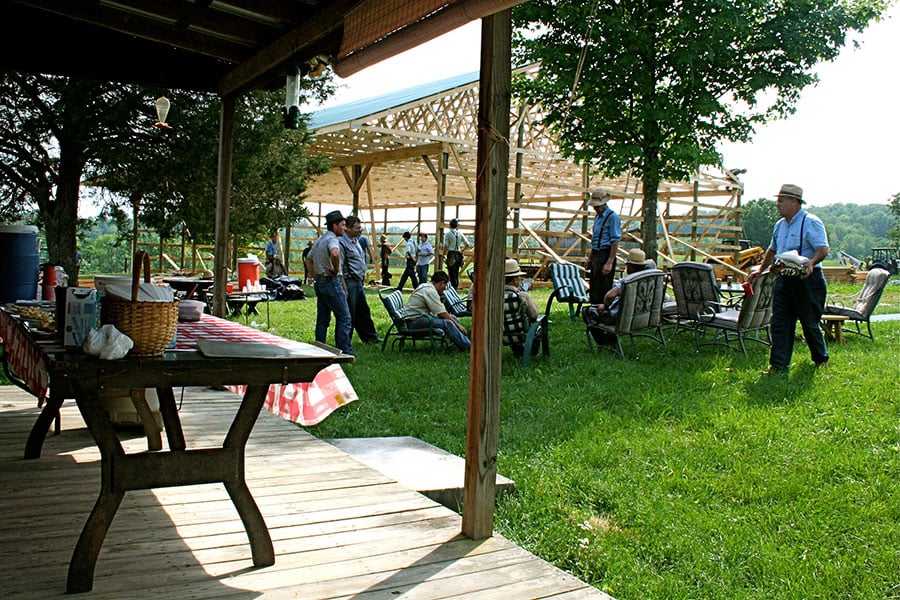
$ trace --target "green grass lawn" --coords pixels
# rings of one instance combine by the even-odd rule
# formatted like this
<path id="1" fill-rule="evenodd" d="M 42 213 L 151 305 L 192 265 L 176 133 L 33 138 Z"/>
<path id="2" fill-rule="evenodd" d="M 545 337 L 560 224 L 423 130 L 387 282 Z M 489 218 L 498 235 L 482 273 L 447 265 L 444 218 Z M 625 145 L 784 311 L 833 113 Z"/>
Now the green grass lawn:
<path id="1" fill-rule="evenodd" d="M 527 549 L 620 599 L 900 598 L 900 321 L 874 323 L 875 341 L 850 335 L 845 346 L 831 345 L 831 368 L 816 371 L 804 344 L 797 344 L 789 376 L 764 376 L 769 349 L 757 344 L 748 345 L 748 356 L 722 348 L 695 349 L 690 332 L 670 337 L 667 349 L 647 339 L 623 340 L 626 360 L 605 351 L 589 353 L 581 322 L 570 323 L 565 305 L 554 305 L 550 330 L 551 355 L 522 370 L 508 349 L 504 349 L 498 469 L 516 482 L 518 493 L 497 499 L 496 530 Z M 464 455 L 469 362 L 467 353 L 431 354 L 423 349 L 381 353 L 380 346 L 364 346 L 355 339 L 356 363 L 344 367 L 360 398 L 308 431 L 319 437 L 415 436 L 460 456 Z M 271 304 L 271 332 L 307 342 L 314 337 L 315 299 Z M 900 312 L 900 285 L 889 285 L 879 312 Z M 387 316 L 374 292 L 368 299 L 381 334 L 388 330 Z M 550 290 L 536 289 L 533 294 L 542 309 Z M 853 293 L 859 286 L 832 286 L 832 293 Z"/>

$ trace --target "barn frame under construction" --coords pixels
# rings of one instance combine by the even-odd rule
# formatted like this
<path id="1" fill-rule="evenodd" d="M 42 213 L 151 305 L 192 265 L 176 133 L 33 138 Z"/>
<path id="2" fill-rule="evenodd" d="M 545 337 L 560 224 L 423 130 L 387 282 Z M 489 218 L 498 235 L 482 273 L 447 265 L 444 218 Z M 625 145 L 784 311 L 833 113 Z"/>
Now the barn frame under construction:
<path id="1" fill-rule="evenodd" d="M 320 231 L 325 213 L 336 208 L 359 215 L 375 238 L 385 232 L 393 246 L 399 243 L 402 231 L 427 233 L 439 242 L 451 218 L 458 218 L 461 231 L 472 237 L 474 231 L 478 93 L 478 73 L 471 73 L 312 113 L 309 125 L 314 137 L 312 152 L 325 153 L 333 159 L 333 169 L 309 183 L 307 204 L 312 212 L 310 223 Z M 541 108 L 513 97 L 510 118 L 510 163 L 507 226 L 507 253 L 533 269 L 556 259 L 581 264 L 589 241 L 593 210 L 584 206 L 585 191 L 599 186 L 612 192 L 610 207 L 620 213 L 624 238 L 620 253 L 640 243 L 642 182 L 626 174 L 614 179 L 591 176 L 585 168 L 562 156 L 554 137 L 543 124 Z M 658 190 L 659 265 L 664 266 L 685 260 L 702 260 L 714 255 L 738 256 L 739 247 L 742 184 L 730 171 L 701 170 L 691 182 L 664 182 Z"/>

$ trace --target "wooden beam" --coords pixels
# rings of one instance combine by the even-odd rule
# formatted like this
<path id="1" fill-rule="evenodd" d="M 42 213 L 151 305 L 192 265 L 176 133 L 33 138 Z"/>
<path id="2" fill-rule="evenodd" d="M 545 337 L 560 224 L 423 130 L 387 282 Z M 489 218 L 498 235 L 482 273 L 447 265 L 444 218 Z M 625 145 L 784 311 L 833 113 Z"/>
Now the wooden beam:
<path id="1" fill-rule="evenodd" d="M 356 154 L 337 157 L 333 162 L 334 166 L 339 167 L 350 166 L 362 164 L 373 164 L 396 161 L 442 153 L 443 147 L 443 143 L 437 142 L 438 143 L 424 144 L 419 146 L 405 147 L 392 150 Z"/>
<path id="2" fill-rule="evenodd" d="M 509 124 L 511 72 L 511 14 L 508 10 L 483 18 L 478 121 L 478 164 L 476 185 L 475 284 L 472 324 L 474 341 L 471 350 L 462 533 L 474 540 L 492 536 L 495 501 L 499 429 L 504 273 L 508 175 L 509 167 Z"/>
<path id="3" fill-rule="evenodd" d="M 524 0 L 460 0 L 446 8 L 403 28 L 380 41 L 340 59 L 334 66 L 335 73 L 340 77 L 345 78 L 372 65 L 410 49 L 479 18 L 507 10 Z"/>
<path id="4" fill-rule="evenodd" d="M 223 77 L 219 83 L 219 94 L 223 96 L 251 89 L 266 79 L 270 78 L 273 71 L 293 66 L 288 64 L 293 57 L 312 46 L 343 25 L 343 15 L 357 0 L 336 0 L 329 3 L 327 8 L 320 12 L 309 16 L 305 21 L 273 43 L 257 52 Z"/>

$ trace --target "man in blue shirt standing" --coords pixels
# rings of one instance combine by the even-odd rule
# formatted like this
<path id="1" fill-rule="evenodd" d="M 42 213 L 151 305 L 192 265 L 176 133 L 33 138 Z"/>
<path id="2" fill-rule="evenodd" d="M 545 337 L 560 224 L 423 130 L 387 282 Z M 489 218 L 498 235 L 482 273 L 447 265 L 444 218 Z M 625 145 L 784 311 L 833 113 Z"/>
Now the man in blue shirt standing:
<path id="1" fill-rule="evenodd" d="M 327 231 L 316 240 L 307 259 L 310 269 L 315 275 L 314 289 L 317 301 L 317 314 L 315 330 L 315 340 L 325 344 L 332 312 L 335 316 L 335 345 L 345 354 L 353 354 L 351 340 L 352 327 L 342 270 L 342 257 L 339 239 L 344 234 L 346 222 L 340 211 L 335 210 L 325 215 Z"/>
<path id="2" fill-rule="evenodd" d="M 621 223 L 618 215 L 607 206 L 611 196 L 608 191 L 600 189 L 591 190 L 588 206 L 595 208 L 596 212 L 592 230 L 591 247 L 586 263 L 586 268 L 589 272 L 589 295 L 591 304 L 601 304 L 613 284 L 616 265 L 616 256 L 621 235 Z"/>
<path id="3" fill-rule="evenodd" d="M 367 301 L 364 287 L 367 270 L 364 252 L 359 242 L 362 232 L 362 225 L 358 217 L 351 215 L 346 218 L 346 230 L 340 241 L 343 260 L 343 271 L 347 294 L 347 300 L 351 318 L 352 327 L 364 343 L 377 343 L 381 341 L 376 330 Z"/>
<path id="4" fill-rule="evenodd" d="M 819 367 L 827 367 L 829 356 L 820 324 L 827 294 L 827 287 L 820 263 L 827 256 L 830 249 L 824 224 L 819 218 L 803 210 L 802 188 L 792 184 L 785 184 L 781 188 L 776 201 L 778 214 L 782 217 L 775 225 L 772 240 L 758 271 L 750 275 L 749 279 L 751 283 L 770 266 L 779 275 L 774 287 L 771 326 L 772 344 L 770 354 L 770 372 L 786 372 L 790 365 L 795 335 L 796 321 L 800 321 L 806 343 L 809 348 L 812 360 Z M 792 250 L 808 260 L 797 269 L 782 268 L 782 263 L 776 257 Z"/>

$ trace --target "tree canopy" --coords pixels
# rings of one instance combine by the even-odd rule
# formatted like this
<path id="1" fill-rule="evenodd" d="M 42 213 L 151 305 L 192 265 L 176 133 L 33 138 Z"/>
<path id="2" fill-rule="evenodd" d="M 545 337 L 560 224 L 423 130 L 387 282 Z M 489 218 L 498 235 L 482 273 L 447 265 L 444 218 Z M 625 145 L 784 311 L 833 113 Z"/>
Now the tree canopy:
<path id="1" fill-rule="evenodd" d="M 164 90 L 108 83 L 4 72 L 0 76 L 0 217 L 9 222 L 37 209 L 37 224 L 45 229 L 49 261 L 74 272 L 78 203 L 83 180 L 141 203 L 147 211 L 138 217 L 164 235 L 184 220 L 198 236 L 211 236 L 214 229 L 219 104 L 215 96 L 165 91 L 174 101 L 169 120 L 173 130 L 156 130 L 154 101 Z M 323 168 L 323 159 L 305 156 L 308 134 L 305 129 L 285 131 L 280 123 L 281 94 L 260 92 L 241 97 L 238 107 L 233 180 L 233 231 L 251 235 L 291 221 L 303 212 L 302 202 L 306 179 Z M 331 93 L 330 80 L 303 80 L 303 95 L 321 97 Z"/>
<path id="2" fill-rule="evenodd" d="M 518 64 L 541 63 L 535 78 L 520 77 L 515 84 L 522 96 L 543 106 L 546 123 L 559 135 L 562 152 L 605 176 L 617 176 L 629 171 L 643 183 L 643 238 L 645 252 L 655 258 L 657 248 L 657 189 L 663 179 L 688 180 L 701 165 L 720 165 L 719 141 L 749 141 L 756 125 L 791 113 L 802 89 L 816 80 L 814 66 L 837 56 L 850 30 L 861 31 L 888 7 L 887 0 L 754 0 L 674 2 L 667 0 L 596 0 L 531 0 L 514 8 L 515 54 Z"/>

